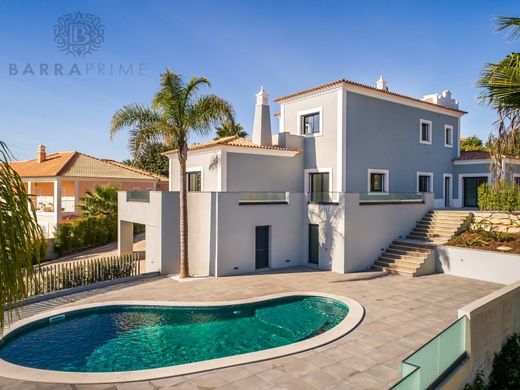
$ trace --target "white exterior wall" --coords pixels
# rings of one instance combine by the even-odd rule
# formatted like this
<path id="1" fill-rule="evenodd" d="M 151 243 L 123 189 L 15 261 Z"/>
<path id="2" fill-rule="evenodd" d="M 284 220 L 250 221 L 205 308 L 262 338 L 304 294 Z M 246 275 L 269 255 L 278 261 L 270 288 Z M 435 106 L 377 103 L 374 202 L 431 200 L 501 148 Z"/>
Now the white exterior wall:
<path id="1" fill-rule="evenodd" d="M 366 271 L 389 245 L 393 240 L 406 237 L 409 232 L 428 210 L 433 209 L 434 198 L 433 193 L 424 193 L 425 203 L 375 204 L 359 205 L 359 193 L 346 193 L 345 198 L 346 221 L 345 230 L 345 261 L 344 272 L 351 272 Z"/>
<path id="2" fill-rule="evenodd" d="M 219 151 L 215 150 L 204 150 L 206 151 L 194 152 L 190 152 L 186 165 L 188 172 L 190 169 L 201 168 L 202 174 L 202 191 L 208 192 L 213 191 L 220 191 L 219 180 L 220 176 L 221 158 Z M 169 157 L 169 175 L 170 191 L 180 191 L 180 169 L 178 160 L 176 156 Z"/>
<path id="3" fill-rule="evenodd" d="M 320 112 L 321 134 L 316 134 L 304 136 L 304 169 L 331 169 L 332 177 L 332 185 L 329 191 L 338 191 L 338 176 L 342 174 L 338 169 L 338 144 L 341 148 L 343 143 L 338 134 L 343 131 L 342 126 L 338 119 L 341 118 L 343 122 L 345 101 L 340 100 L 339 96 L 343 96 L 343 90 L 340 88 L 333 90 L 319 93 L 314 96 L 308 96 L 281 104 L 280 132 L 288 132 L 294 135 L 302 135 L 301 116 L 304 113 Z M 308 192 L 308 187 L 302 191 Z"/>
<path id="4" fill-rule="evenodd" d="M 319 268 L 330 270 L 341 273 L 345 273 L 345 199 L 344 194 L 340 194 L 339 200 L 338 204 L 309 204 L 307 208 L 307 216 L 303 234 L 304 238 L 304 245 L 305 263 L 308 263 L 309 255 L 309 229 L 308 224 L 319 224 L 319 239 L 320 243 L 319 252 Z"/>
<path id="5" fill-rule="evenodd" d="M 218 255 L 216 261 L 217 276 L 246 273 L 255 271 L 255 226 L 270 225 L 270 268 L 280 268 L 299 265 L 303 265 L 303 246 L 301 230 L 303 223 L 303 194 L 290 194 L 289 205 L 238 205 L 239 194 L 231 193 L 218 193 L 216 202 L 218 210 Z"/>
<path id="6" fill-rule="evenodd" d="M 150 193 L 150 202 L 130 202 L 126 200 L 126 192 L 119 192 L 118 197 L 118 234 L 119 252 L 123 253 L 127 250 L 123 246 L 126 240 L 122 236 L 122 229 L 124 229 L 124 222 L 138 223 L 146 225 L 146 272 L 153 272 L 159 271 L 163 274 L 178 273 L 179 267 L 179 198 L 178 193 L 172 192 L 160 192 L 154 191 Z"/>
<path id="7" fill-rule="evenodd" d="M 436 260 L 437 271 L 451 275 L 470 278 L 504 284 L 508 284 L 520 280 L 520 255 L 462 248 L 445 246 L 439 246 L 436 252 Z"/>

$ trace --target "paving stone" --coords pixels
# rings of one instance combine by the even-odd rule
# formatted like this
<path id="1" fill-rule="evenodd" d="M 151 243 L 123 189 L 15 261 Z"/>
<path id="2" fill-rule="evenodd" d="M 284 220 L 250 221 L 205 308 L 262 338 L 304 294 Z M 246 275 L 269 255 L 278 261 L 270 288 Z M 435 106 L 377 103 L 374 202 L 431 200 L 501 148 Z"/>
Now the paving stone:
<path id="1" fill-rule="evenodd" d="M 147 281 L 109 287 L 42 302 L 24 307 L 21 314 L 24 318 L 56 307 L 117 300 L 206 301 L 223 301 L 256 297 L 272 293 L 298 291 L 318 291 L 345 296 L 356 300 L 365 307 L 366 315 L 360 326 L 350 333 L 334 342 L 312 350 L 279 358 L 206 372 L 145 382 L 111 385 L 88 385 L 68 386 L 22 382 L 0 377 L 0 389 L 41 389 L 60 388 L 86 390 L 174 388 L 179 389 L 255 389 L 279 388 L 294 389 L 332 388 L 337 389 L 370 389 L 385 388 L 400 377 L 400 361 L 439 332 L 457 318 L 457 310 L 462 306 L 499 289 L 501 285 L 446 275 L 431 275 L 412 279 L 399 276 L 383 276 L 378 273 L 339 274 L 301 267 L 258 274 L 221 278 L 210 278 L 192 283 L 177 283 L 167 278 L 159 277 Z"/>

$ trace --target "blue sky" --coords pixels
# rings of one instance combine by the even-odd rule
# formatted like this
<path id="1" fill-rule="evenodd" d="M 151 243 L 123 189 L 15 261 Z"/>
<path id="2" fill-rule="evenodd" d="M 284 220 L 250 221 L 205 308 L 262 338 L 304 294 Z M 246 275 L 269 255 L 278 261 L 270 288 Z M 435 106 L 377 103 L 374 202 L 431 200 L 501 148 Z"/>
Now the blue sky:
<path id="1" fill-rule="evenodd" d="M 123 159 L 128 157 L 126 134 L 120 134 L 112 142 L 107 134 L 111 115 L 122 105 L 135 102 L 148 104 L 158 85 L 160 72 L 169 67 L 185 76 L 204 75 L 213 82 L 211 91 L 227 99 L 234 105 L 238 119 L 249 132 L 253 119 L 255 95 L 262 84 L 273 98 L 342 77 L 373 85 L 382 72 L 391 90 L 415 97 L 450 89 L 462 108 L 470 113 L 462 119 L 462 135 L 476 134 L 485 139 L 495 118 L 494 112 L 477 102 L 479 91 L 475 84 L 483 64 L 498 60 L 511 51 L 519 51 L 520 41 L 508 42 L 504 33 L 494 32 L 494 18 L 499 15 L 520 16 L 520 1 L 268 1 L 264 0 L 248 1 L 48 1 L 0 0 L 0 139 L 6 141 L 18 159 L 34 158 L 37 144 L 44 143 L 49 152 L 75 150 L 106 158 Z M 105 27 L 104 41 L 100 49 L 79 60 L 59 50 L 54 41 L 53 27 L 62 14 L 79 11 L 98 15 Z M 124 76 L 83 75 L 87 63 L 109 66 L 145 64 L 144 75 Z M 69 76 L 19 75 L 28 62 L 37 71 L 41 63 L 62 65 L 68 70 L 76 62 L 83 74 Z M 8 66 L 13 63 L 17 65 L 18 75 L 10 75 Z M 279 109 L 273 103 L 271 109 L 273 113 Z M 277 130 L 277 121 L 273 120 L 273 128 Z"/>

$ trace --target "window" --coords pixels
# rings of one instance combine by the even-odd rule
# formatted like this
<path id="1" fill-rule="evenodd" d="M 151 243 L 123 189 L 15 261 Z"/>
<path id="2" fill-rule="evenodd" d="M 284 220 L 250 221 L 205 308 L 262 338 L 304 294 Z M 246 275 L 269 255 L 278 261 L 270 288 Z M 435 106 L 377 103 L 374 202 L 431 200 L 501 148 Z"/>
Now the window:
<path id="1" fill-rule="evenodd" d="M 515 176 L 514 179 L 515 184 L 520 187 L 520 176 Z"/>
<path id="2" fill-rule="evenodd" d="M 302 130 L 303 134 L 307 135 L 310 134 L 319 133 L 320 131 L 320 113 L 310 113 L 312 114 L 307 114 L 302 116 Z"/>
<path id="3" fill-rule="evenodd" d="M 420 122 L 420 143 L 429 144 L 433 143 L 432 142 L 432 122 L 430 121 L 425 120 L 421 119 Z"/>
<path id="4" fill-rule="evenodd" d="M 368 169 L 368 191 L 371 193 L 388 193 L 389 187 L 389 170 L 382 170 Z"/>
<path id="5" fill-rule="evenodd" d="M 310 193 L 310 202 L 315 203 L 330 202 L 329 185 L 329 173 L 309 173 Z"/>
<path id="6" fill-rule="evenodd" d="M 430 176 L 424 175 L 419 175 L 418 180 L 418 192 L 430 192 L 431 187 L 430 180 Z"/>
<path id="7" fill-rule="evenodd" d="M 187 172 L 186 176 L 187 178 L 187 190 L 190 191 L 201 191 L 201 176 L 202 176 L 200 171 L 195 171 L 191 172 Z"/>
<path id="8" fill-rule="evenodd" d="M 453 127 L 448 125 L 445 125 L 444 132 L 445 130 L 445 137 L 444 135 L 445 141 L 445 146 L 448 147 L 453 147 Z"/>
<path id="9" fill-rule="evenodd" d="M 370 178 L 370 191 L 373 192 L 384 192 L 384 176 L 386 176 L 382 173 L 371 173 Z"/>

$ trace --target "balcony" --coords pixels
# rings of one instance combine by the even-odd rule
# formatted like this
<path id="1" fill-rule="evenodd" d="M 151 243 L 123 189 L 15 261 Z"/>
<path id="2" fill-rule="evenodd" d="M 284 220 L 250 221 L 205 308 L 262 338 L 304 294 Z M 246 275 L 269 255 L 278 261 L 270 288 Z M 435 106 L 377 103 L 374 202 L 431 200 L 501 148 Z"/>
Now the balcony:
<path id="1" fill-rule="evenodd" d="M 239 198 L 239 205 L 278 204 L 289 204 L 289 192 L 241 192 Z"/>

